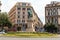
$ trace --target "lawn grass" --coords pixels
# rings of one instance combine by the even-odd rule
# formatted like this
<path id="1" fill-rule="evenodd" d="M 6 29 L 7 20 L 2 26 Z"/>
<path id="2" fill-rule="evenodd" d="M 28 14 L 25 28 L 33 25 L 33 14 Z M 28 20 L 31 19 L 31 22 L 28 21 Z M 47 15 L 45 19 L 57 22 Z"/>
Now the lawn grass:
<path id="1" fill-rule="evenodd" d="M 54 37 L 58 34 L 47 33 L 47 32 L 42 33 L 38 32 L 8 32 L 8 33 L 1 35 L 4 36 L 15 37 Z"/>

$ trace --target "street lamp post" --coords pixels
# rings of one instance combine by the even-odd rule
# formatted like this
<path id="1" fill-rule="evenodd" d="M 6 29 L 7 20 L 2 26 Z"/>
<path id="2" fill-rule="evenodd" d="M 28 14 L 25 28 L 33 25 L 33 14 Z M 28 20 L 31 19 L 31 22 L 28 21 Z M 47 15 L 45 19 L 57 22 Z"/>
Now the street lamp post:
<path id="1" fill-rule="evenodd" d="M 1 6 L 2 4 L 0 0 L 0 2 L 0 14 L 1 12 Z"/>

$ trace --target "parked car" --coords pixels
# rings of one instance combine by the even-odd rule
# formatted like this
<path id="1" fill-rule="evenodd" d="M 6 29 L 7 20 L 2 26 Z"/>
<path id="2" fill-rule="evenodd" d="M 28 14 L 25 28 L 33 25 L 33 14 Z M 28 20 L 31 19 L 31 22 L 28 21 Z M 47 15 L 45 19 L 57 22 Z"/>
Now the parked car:
<path id="1" fill-rule="evenodd" d="M 0 34 L 4 34 L 6 32 L 0 32 Z"/>
<path id="2" fill-rule="evenodd" d="M 4 34 L 5 32 L 5 30 L 4 30 L 0 32 L 0 34 Z"/>

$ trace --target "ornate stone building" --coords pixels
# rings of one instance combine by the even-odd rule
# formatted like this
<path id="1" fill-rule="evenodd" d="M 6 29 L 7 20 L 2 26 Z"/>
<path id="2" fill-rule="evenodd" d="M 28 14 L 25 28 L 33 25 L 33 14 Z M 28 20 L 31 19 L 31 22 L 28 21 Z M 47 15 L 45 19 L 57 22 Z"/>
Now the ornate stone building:
<path id="1" fill-rule="evenodd" d="M 60 2 L 52 1 L 51 4 L 47 4 L 45 8 L 45 23 L 52 23 L 56 25 L 58 28 L 60 32 Z"/>
<path id="2" fill-rule="evenodd" d="M 16 25 L 16 30 L 18 31 L 22 31 L 31 32 L 40 31 L 40 28 L 44 27 L 43 26 L 43 24 L 35 12 L 33 8 L 30 3 L 21 2 L 17 2 L 11 9 L 9 12 L 9 18 L 13 25 Z"/>

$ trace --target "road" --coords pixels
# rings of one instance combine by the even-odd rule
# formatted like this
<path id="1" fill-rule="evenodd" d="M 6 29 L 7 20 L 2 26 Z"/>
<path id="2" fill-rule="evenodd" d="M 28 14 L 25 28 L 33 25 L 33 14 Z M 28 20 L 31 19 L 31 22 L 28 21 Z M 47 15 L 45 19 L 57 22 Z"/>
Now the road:
<path id="1" fill-rule="evenodd" d="M 0 37 L 0 40 L 60 40 L 60 38 L 23 38 L 11 37 Z"/>

